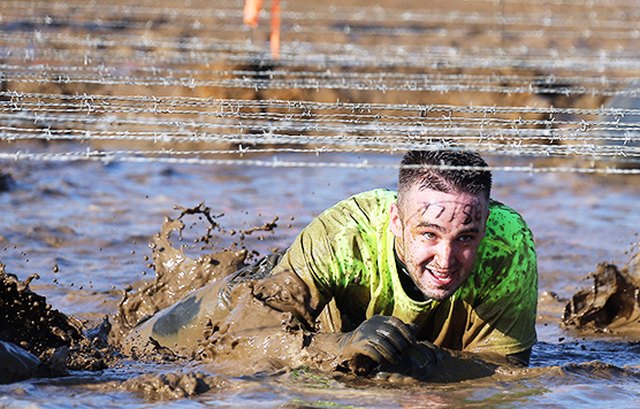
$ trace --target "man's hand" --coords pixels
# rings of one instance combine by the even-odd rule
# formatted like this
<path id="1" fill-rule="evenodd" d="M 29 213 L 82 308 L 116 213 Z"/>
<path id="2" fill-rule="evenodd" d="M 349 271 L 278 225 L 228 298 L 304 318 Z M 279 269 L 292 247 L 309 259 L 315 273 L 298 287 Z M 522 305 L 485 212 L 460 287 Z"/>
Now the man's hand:
<path id="1" fill-rule="evenodd" d="M 399 362 L 405 352 L 415 345 L 416 341 L 415 335 L 409 326 L 396 317 L 382 316 L 377 315 L 365 321 L 354 330 L 348 333 L 338 334 L 338 351 L 340 362 L 353 372 L 359 375 L 365 375 L 369 373 L 378 365 L 388 363 L 393 365 Z"/>

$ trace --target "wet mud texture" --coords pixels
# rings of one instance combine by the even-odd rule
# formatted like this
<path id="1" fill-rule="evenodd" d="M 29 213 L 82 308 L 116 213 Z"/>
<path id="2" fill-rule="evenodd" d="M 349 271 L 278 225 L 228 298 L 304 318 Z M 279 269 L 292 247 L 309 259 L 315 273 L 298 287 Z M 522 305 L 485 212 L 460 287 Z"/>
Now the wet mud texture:
<path id="1" fill-rule="evenodd" d="M 592 280 L 592 286 L 581 290 L 574 294 L 566 306 L 562 320 L 563 326 L 587 333 L 607 333 L 630 337 L 636 339 L 640 338 L 640 272 L 638 268 L 638 254 L 627 266 L 620 269 L 615 265 L 604 263 L 599 264 L 594 272 L 587 277 Z"/>
<path id="2" fill-rule="evenodd" d="M 176 219 L 167 218 L 151 245 L 156 278 L 126 293 L 114 318 L 114 327 L 110 340 L 126 354 L 137 359 L 195 359 L 211 363 L 214 370 L 230 375 L 242 375 L 300 365 L 304 363 L 305 327 L 305 311 L 296 311 L 298 297 L 305 297 L 298 277 L 272 277 L 262 281 L 251 275 L 255 270 L 246 264 L 247 250 L 238 250 L 240 243 L 233 243 L 231 248 L 192 258 L 174 244 L 175 238 L 180 238 L 185 228 L 184 217 L 190 215 L 196 215 L 209 224 L 204 235 L 194 241 L 205 243 L 216 243 L 215 233 L 231 234 L 241 239 L 252 232 L 273 230 L 276 226 L 273 222 L 241 232 L 225 232 L 207 207 L 202 204 L 193 208 L 183 208 Z"/>
<path id="3" fill-rule="evenodd" d="M 189 398 L 214 389 L 222 389 L 230 384 L 225 378 L 214 376 L 199 372 L 184 373 L 182 372 L 170 372 L 159 374 L 146 374 L 133 378 L 127 380 L 121 384 L 116 384 L 110 385 L 115 389 L 123 389 L 138 394 L 148 400 L 168 400 Z"/>
<path id="4" fill-rule="evenodd" d="M 29 290 L 28 282 L 19 282 L 15 277 L 3 273 L 3 300 L 11 300 L 2 304 L 3 316 L 12 318 L 1 339 L 21 346 L 38 357 L 51 376 L 67 374 L 70 369 L 99 370 L 124 359 L 121 352 L 135 359 L 165 362 L 200 362 L 215 373 L 233 376 L 280 372 L 305 367 L 349 377 L 356 373 L 374 374 L 380 370 L 395 374 L 391 379 L 409 378 L 450 380 L 452 371 L 437 371 L 449 375 L 435 378 L 430 370 L 435 363 L 424 358 L 425 345 L 417 345 L 404 362 L 397 365 L 375 368 L 365 360 L 351 364 L 350 371 L 346 369 L 331 350 L 315 350 L 309 347 L 318 324 L 300 305 L 308 304 L 309 292 L 303 282 L 291 273 L 269 276 L 270 267 L 279 259 L 276 253 L 251 266 L 245 264 L 247 252 L 234 245 L 228 249 L 191 258 L 173 242 L 182 236 L 185 225 L 183 218 L 194 215 L 207 223 L 205 235 L 194 240 L 200 243 L 214 243 L 214 232 L 224 232 L 209 208 L 201 204 L 193 208 L 181 208 L 177 219 L 167 218 L 151 244 L 153 264 L 156 274 L 154 281 L 138 283 L 126 291 L 116 314 L 94 329 L 86 330 L 82 323 L 53 309 L 44 298 Z M 178 373 L 148 374 L 130 379 L 118 387 L 144 395 L 165 398 L 187 397 L 216 387 L 220 381 L 216 377 L 187 371 Z M 188 319 L 198 323 L 189 328 L 189 338 L 181 338 L 181 344 L 163 345 L 138 331 L 152 324 L 161 311 L 183 306 L 190 303 L 199 308 Z M 496 367 L 470 357 L 461 357 L 441 350 L 438 361 L 451 365 L 466 361 L 466 378 L 491 375 Z M 276 228 L 273 222 L 241 232 L 239 236 Z M 20 326 L 17 321 L 26 321 L 28 325 Z"/>

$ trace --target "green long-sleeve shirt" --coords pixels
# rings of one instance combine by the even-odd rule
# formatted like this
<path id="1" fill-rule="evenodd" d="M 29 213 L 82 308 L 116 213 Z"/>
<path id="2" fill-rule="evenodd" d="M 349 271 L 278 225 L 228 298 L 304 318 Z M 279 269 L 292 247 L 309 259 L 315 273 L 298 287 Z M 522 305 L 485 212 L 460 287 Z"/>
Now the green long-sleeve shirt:
<path id="1" fill-rule="evenodd" d="M 473 270 L 468 280 L 449 298 L 443 301 L 416 301 L 408 296 L 401 285 L 394 250 L 394 237 L 389 228 L 389 207 L 396 199 L 396 192 L 377 189 L 356 195 L 333 206 L 314 219 L 299 235 L 272 272 L 291 270 L 301 278 L 311 290 L 313 308 L 317 314 L 333 299 L 332 309 L 327 309 L 325 318 L 333 330 L 348 331 L 375 314 L 396 316 L 407 323 L 415 323 L 418 328 L 418 338 L 447 348 L 477 352 L 490 352 L 505 355 L 519 353 L 531 347 L 536 341 L 535 323 L 537 299 L 537 263 L 532 235 L 525 222 L 517 212 L 499 202 L 491 201 L 486 233 L 481 242 Z"/>

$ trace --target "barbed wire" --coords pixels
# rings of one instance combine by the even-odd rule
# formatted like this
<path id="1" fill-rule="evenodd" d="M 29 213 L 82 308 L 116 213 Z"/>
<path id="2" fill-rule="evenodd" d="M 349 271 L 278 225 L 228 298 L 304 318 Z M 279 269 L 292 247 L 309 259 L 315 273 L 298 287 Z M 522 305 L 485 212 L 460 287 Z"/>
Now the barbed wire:
<path id="1" fill-rule="evenodd" d="M 130 64 L 133 58 L 138 64 L 153 65 L 161 65 L 218 64 L 222 63 L 255 66 L 273 65 L 290 68 L 314 66 L 321 70 L 342 69 L 399 69 L 403 68 L 445 70 L 450 69 L 492 69 L 497 70 L 509 67 L 521 70 L 540 70 L 544 72 L 562 71 L 603 73 L 609 71 L 623 72 L 628 71 L 632 74 L 640 71 L 640 58 L 608 58 L 606 54 L 592 54 L 574 57 L 551 52 L 544 56 L 517 55 L 517 53 L 503 54 L 498 50 L 485 50 L 493 55 L 477 51 L 453 54 L 436 49 L 427 48 L 416 52 L 405 50 L 401 47 L 393 48 L 382 47 L 366 50 L 357 50 L 346 45 L 339 53 L 328 53 L 316 50 L 312 47 L 305 49 L 289 50 L 294 47 L 300 47 L 300 43 L 284 46 L 279 61 L 272 61 L 263 49 L 240 42 L 230 45 L 229 49 L 216 52 L 205 51 L 195 52 L 167 51 L 158 56 L 146 51 L 133 51 L 119 55 L 107 51 L 57 50 L 51 48 L 27 49 L 9 46 L 0 49 L 0 57 L 17 59 L 27 63 L 40 59 L 50 61 L 55 60 L 68 62 L 73 60 L 79 65 L 97 64 L 106 61 L 118 64 Z"/>
<path id="2" fill-rule="evenodd" d="M 340 36 L 349 35 L 386 37 L 395 36 L 429 35 L 430 37 L 455 38 L 469 35 L 469 28 L 452 27 L 428 25 L 421 27 L 404 27 L 400 26 L 382 27 L 367 27 L 347 23 L 328 25 L 323 25 L 313 22 L 301 24 L 284 25 L 284 33 L 293 40 L 297 37 L 307 35 Z M 610 40 L 632 40 L 640 38 L 640 30 L 634 29 L 628 21 L 624 21 L 625 25 L 614 29 L 596 26 L 571 30 L 561 28 L 553 25 L 534 28 L 526 28 L 491 24 L 487 23 L 482 29 L 482 34 L 495 38 L 515 34 L 527 37 L 543 37 L 551 35 L 564 39 L 585 38 L 596 38 Z M 154 28 L 154 35 L 160 34 L 163 27 L 172 28 L 172 24 L 179 24 L 174 21 L 144 21 L 112 20 L 106 21 L 101 18 L 94 21 L 88 21 L 83 23 L 94 30 L 97 25 L 101 30 L 118 29 L 125 24 L 128 31 L 140 31 L 147 34 L 150 28 Z M 57 20 L 47 16 L 33 16 L 26 19 L 21 19 L 22 23 L 32 23 L 36 31 L 33 35 L 35 40 L 41 42 L 46 39 L 50 39 L 51 34 L 47 33 L 46 38 L 42 33 L 47 27 L 64 24 L 64 20 Z M 236 23 L 215 22 L 216 33 L 224 33 L 233 37 L 248 36 L 253 30 Z M 190 41 L 197 40 L 196 35 L 206 37 L 211 36 L 211 30 L 198 19 L 184 24 L 192 29 Z M 29 41 L 29 34 L 24 34 L 20 36 L 13 34 L 16 39 L 24 41 Z M 55 41 L 65 42 L 60 35 L 55 35 Z M 140 38 L 140 34 L 128 34 L 130 38 Z"/>
<path id="3" fill-rule="evenodd" d="M 62 45 L 78 47 L 83 46 L 93 49 L 106 49 L 115 47 L 148 48 L 156 50 L 179 50 L 182 54 L 191 51 L 236 51 L 257 50 L 249 41 L 215 39 L 216 41 L 195 36 L 190 36 L 179 40 L 163 39 L 158 40 L 153 38 L 157 36 L 133 34 L 113 33 L 108 33 L 100 35 L 86 34 L 81 36 L 76 34 L 72 35 L 66 33 L 34 31 L 32 32 L 14 33 L 4 32 L 0 33 L 0 40 L 7 42 L 6 46 L 19 45 L 26 43 Z M 549 56 L 560 57 L 564 55 L 586 55 L 603 59 L 614 58 L 637 57 L 637 53 L 622 48 L 611 48 L 598 50 L 573 48 L 560 50 L 552 47 L 537 47 L 520 45 L 507 48 L 472 48 L 477 55 L 482 55 L 490 50 L 499 55 L 507 56 L 511 54 L 525 54 L 533 56 Z M 423 45 L 410 43 L 397 48 L 397 45 L 376 44 L 373 48 L 382 47 L 385 52 L 396 54 L 399 49 L 402 53 L 419 51 L 451 55 L 464 53 L 464 46 L 460 47 Z M 312 46 L 317 50 L 327 53 L 345 51 L 354 52 L 360 49 L 366 50 L 368 45 L 351 43 L 319 42 L 297 41 L 285 44 L 291 46 L 291 50 L 300 49 L 305 51 Z M 536 37 L 541 37 L 543 33 L 538 29 L 528 33 Z M 640 29 L 632 31 L 632 39 L 640 38 Z M 554 32 L 554 38 L 561 34 Z"/>
<path id="4" fill-rule="evenodd" d="M 245 119 L 259 127 L 262 122 L 267 129 L 274 129 L 273 122 L 285 123 L 290 127 L 308 126 L 315 131 L 323 130 L 322 123 L 334 124 L 332 129 L 339 125 L 348 125 L 353 132 L 371 131 L 373 126 L 378 126 L 383 132 L 416 130 L 423 131 L 429 123 L 446 123 L 450 126 L 484 127 L 499 127 L 515 129 L 524 129 L 528 126 L 536 128 L 578 129 L 582 131 L 640 131 L 640 122 L 621 122 L 617 120 L 602 120 L 596 121 L 580 119 L 574 120 L 536 119 L 485 117 L 480 118 L 448 115 L 444 116 L 402 116 L 377 114 L 373 115 L 359 114 L 319 114 L 303 113 L 299 115 L 275 112 L 236 112 L 191 110 L 164 108 L 155 105 L 151 107 L 131 106 L 107 106 L 90 103 L 79 105 L 35 102 L 19 104 L 9 101 L 0 101 L 0 111 L 24 114 L 3 116 L 12 121 L 31 122 L 35 125 L 52 121 L 61 122 L 85 122 L 81 117 L 69 115 L 80 112 L 87 114 L 125 114 L 182 115 L 236 120 L 242 125 Z M 179 127 L 189 126 L 193 128 L 207 126 L 208 122 L 199 123 L 192 120 L 185 122 L 174 120 L 171 125 Z M 154 125 L 156 121 L 138 121 L 133 124 Z M 106 121 L 113 123 L 113 117 L 108 117 Z M 634 136 L 625 136 L 626 141 L 628 137 L 633 141 Z M 92 120 L 89 122 L 98 122 L 101 120 Z M 598 139 L 607 139 L 606 135 Z M 159 125 L 168 126 L 167 122 Z"/>
<path id="5" fill-rule="evenodd" d="M 258 133 L 267 133 L 292 131 L 304 133 L 308 132 L 316 134 L 340 132 L 344 136 L 353 135 L 363 136 L 370 134 L 380 137 L 395 136 L 416 137 L 434 134 L 448 134 L 452 137 L 477 134 L 489 138 L 495 133 L 502 139 L 513 137 L 521 140 L 546 138 L 556 141 L 615 140 L 629 143 L 638 140 L 640 136 L 640 122 L 620 122 L 616 120 L 588 121 L 584 120 L 566 121 L 528 119 L 480 118 L 457 117 L 452 115 L 417 118 L 410 120 L 400 117 L 369 116 L 370 121 L 365 120 L 366 116 L 358 115 L 345 118 L 334 115 L 319 115 L 311 119 L 306 115 L 296 116 L 289 114 L 267 113 L 244 113 L 232 114 L 221 112 L 188 111 L 186 114 L 198 114 L 223 121 L 217 122 L 157 118 L 157 114 L 185 114 L 183 111 L 174 111 L 154 108 L 110 109 L 104 113 L 121 113 L 138 114 L 146 112 L 154 113 L 154 117 L 121 118 L 117 119 L 110 115 L 103 117 L 94 116 L 101 111 L 99 107 L 81 106 L 78 111 L 67 113 L 45 111 L 41 115 L 38 109 L 23 111 L 16 115 L 18 109 L 17 105 L 5 102 L 6 107 L 1 107 L 0 116 L 8 122 L 30 124 L 25 128 L 20 128 L 21 132 L 26 132 L 32 127 L 50 126 L 54 123 L 71 123 L 92 124 L 99 128 L 100 124 L 110 127 L 130 125 L 164 128 L 236 130 Z M 80 115 L 74 114 L 79 111 L 85 112 Z"/>
<path id="6" fill-rule="evenodd" d="M 6 102 L 18 108 L 20 103 L 28 99 L 49 99 L 69 101 L 76 101 L 81 105 L 97 103 L 128 102 L 136 104 L 142 103 L 163 104 L 173 107 L 190 106 L 238 113 L 245 109 L 282 109 L 288 111 L 303 110 L 303 116 L 311 115 L 311 110 L 334 110 L 343 111 L 357 115 L 385 111 L 413 112 L 421 118 L 436 113 L 454 113 L 477 114 L 483 116 L 501 114 L 526 114 L 552 116 L 561 115 L 593 115 L 622 117 L 640 116 L 640 108 L 618 108 L 614 107 L 586 108 L 543 106 L 520 106 L 428 104 L 360 102 L 348 102 L 342 101 L 330 102 L 295 100 L 269 99 L 231 99 L 212 97 L 185 96 L 135 95 L 73 94 L 43 93 L 12 91 L 0 91 L 0 98 L 9 98 Z"/>
<path id="7" fill-rule="evenodd" d="M 269 69 L 259 70 L 243 69 L 185 68 L 145 66 L 134 67 L 137 72 L 147 72 L 157 76 L 163 74 L 172 76 L 178 75 L 198 76 L 209 75 L 215 77 L 238 77 L 257 78 L 268 80 L 278 77 L 337 79 L 411 81 L 433 81 L 438 80 L 450 82 L 483 82 L 492 83 L 515 82 L 551 87 L 559 85 L 577 85 L 590 84 L 604 86 L 617 86 L 624 87 L 637 84 L 638 80 L 634 77 L 611 74 L 585 75 L 548 74 L 534 75 L 530 73 L 514 74 L 479 74 L 461 73 L 451 74 L 439 72 L 429 73 L 400 72 L 396 71 L 357 72 L 334 70 L 310 70 L 294 71 L 282 69 Z M 33 73 L 38 70 L 41 76 L 50 75 L 51 71 L 67 73 L 97 72 L 101 75 L 109 75 L 122 71 L 121 67 L 102 64 L 91 66 L 36 64 L 26 66 L 22 64 L 18 65 L 0 63 L 0 70 L 21 73 Z"/>
<path id="8" fill-rule="evenodd" d="M 419 79 L 371 79 L 348 76 L 340 78 L 330 78 L 316 77 L 297 79 L 295 72 L 287 74 L 287 78 L 260 78 L 266 75 L 262 73 L 259 78 L 251 77 L 202 79 L 194 77 L 168 77 L 101 74 L 95 75 L 73 75 L 56 73 L 21 71 L 1 71 L 0 80 L 9 81 L 17 83 L 58 84 L 130 85 L 139 86 L 157 86 L 170 87 L 174 86 L 190 88 L 205 87 L 285 90 L 290 89 L 299 89 L 370 90 L 386 92 L 396 91 L 431 92 L 473 92 L 515 94 L 550 94 L 573 95 L 614 96 L 640 96 L 640 86 L 635 85 L 633 78 L 628 80 L 629 87 L 622 89 L 606 88 L 606 80 L 601 88 L 572 84 L 539 83 L 535 80 L 531 83 L 520 85 L 490 85 L 494 82 L 499 83 L 499 79 L 492 80 L 488 77 L 489 85 L 476 82 L 471 76 L 456 83 L 455 75 L 434 80 L 432 76 L 424 75 Z"/>
<path id="9" fill-rule="evenodd" d="M 39 139 L 49 141 L 80 141 L 84 142 L 112 140 L 141 141 L 152 143 L 236 143 L 256 145 L 308 145 L 312 144 L 348 147 L 352 149 L 378 147 L 393 149 L 422 149 L 433 144 L 444 144 L 450 146 L 462 146 L 481 152 L 514 156 L 550 157 L 555 156 L 588 156 L 594 158 L 632 158 L 640 156 L 640 146 L 608 145 L 590 143 L 553 145 L 549 144 L 525 143 L 520 138 L 512 140 L 488 135 L 473 135 L 466 138 L 453 136 L 450 134 L 438 136 L 434 131 L 430 136 L 408 138 L 395 136 L 346 138 L 342 135 L 328 135 L 314 136 L 298 134 L 286 134 L 268 133 L 257 135 L 236 133 L 216 134 L 201 132 L 179 132 L 175 133 L 159 132 L 137 132 L 127 131 L 117 132 L 77 130 L 70 132 L 66 130 L 50 130 L 26 132 L 12 132 L 11 127 L 3 127 L 0 131 L 0 140 L 11 142 L 28 139 Z"/>
<path id="10" fill-rule="evenodd" d="M 164 7 L 153 4 L 124 6 L 81 4 L 75 9 L 61 3 L 27 2 L 3 2 L 0 10 L 13 5 L 22 9 L 3 11 L 1 25 L 26 14 L 21 31 L 0 32 L 0 80 L 7 89 L 32 85 L 164 86 L 182 90 L 197 87 L 267 89 L 333 89 L 377 91 L 474 92 L 510 94 L 531 93 L 564 95 L 637 96 L 640 90 L 635 81 L 640 71 L 640 55 L 625 43 L 640 39 L 640 32 L 634 23 L 640 13 L 632 7 L 598 12 L 484 13 L 432 10 L 412 11 L 378 8 L 309 7 L 302 11 L 286 10 L 283 17 L 290 20 L 289 32 L 301 35 L 312 33 L 340 35 L 340 42 L 324 36 L 323 42 L 288 41 L 277 63 L 266 56 L 266 51 L 248 39 L 248 30 L 240 26 L 241 2 L 216 8 L 207 3 Z M 640 109 L 466 106 L 353 103 L 319 103 L 308 101 L 261 101 L 129 95 L 72 95 L 2 91 L 0 103 L 0 143 L 9 148 L 21 141 L 56 141 L 55 149 L 64 149 L 69 141 L 111 146 L 115 149 L 80 152 L 1 152 L 0 160 L 161 162 L 179 164 L 287 167 L 389 167 L 384 163 L 329 161 L 256 160 L 243 157 L 247 154 L 379 153 L 439 146 L 513 157 L 551 158 L 577 162 L 579 166 L 495 167 L 504 171 L 637 174 L 640 161 L 640 122 L 624 122 L 625 116 L 640 117 Z M 540 39 L 620 40 L 618 48 L 603 48 L 503 47 L 417 45 L 409 39 L 428 32 L 434 36 L 469 35 L 471 29 L 475 34 L 502 38 L 510 33 Z M 188 150 L 120 149 L 132 142 L 156 148 L 165 142 L 221 145 L 225 148 Z M 553 74 L 490 75 L 470 74 L 468 70 L 500 70 L 506 68 L 516 72 L 533 71 Z M 382 35 L 410 37 L 406 42 L 369 43 L 363 38 Z M 186 25 L 189 35 L 175 41 L 175 33 L 153 26 L 160 23 L 171 29 Z M 66 15 L 86 14 L 63 32 Z M 559 117 L 563 115 L 610 115 L 603 119 Z M 219 65 L 246 65 L 251 69 L 210 69 Z M 243 159 L 209 158 L 218 155 L 238 155 Z M 120 24 L 133 31 L 112 32 Z M 463 74 L 445 74 L 450 69 L 465 70 Z M 207 27 L 206 21 L 221 21 L 214 27 Z M 245 109 L 268 110 L 245 113 Z"/>
<path id="11" fill-rule="evenodd" d="M 249 166 L 279 168 L 347 168 L 370 169 L 374 168 L 397 169 L 414 166 L 396 164 L 374 163 L 366 159 L 356 162 L 333 161 L 329 162 L 317 162 L 287 161 L 281 160 L 276 157 L 269 161 L 264 160 L 238 159 L 214 159 L 192 158 L 158 157 L 118 156 L 99 151 L 89 151 L 84 153 L 69 152 L 65 153 L 39 153 L 17 152 L 12 154 L 0 152 L 0 160 L 24 160 L 47 161 L 76 161 L 125 162 L 179 164 L 229 166 Z M 432 168 L 455 170 L 487 170 L 495 172 L 523 172 L 532 174 L 543 173 L 566 173 L 620 175 L 640 175 L 640 169 L 615 168 L 609 167 L 602 168 L 592 167 L 588 168 L 576 167 L 536 167 L 532 165 L 526 166 L 491 166 L 486 168 L 462 166 L 428 166 Z"/>
<path id="12" fill-rule="evenodd" d="M 551 52 L 544 56 L 520 56 L 515 53 L 502 55 L 498 53 L 492 58 L 485 53 L 452 55 L 438 50 L 425 50 L 398 54 L 401 48 L 381 47 L 361 53 L 356 51 L 342 50 L 340 54 L 323 53 L 313 49 L 290 51 L 284 46 L 279 60 L 275 62 L 259 48 L 247 51 L 245 45 L 240 45 L 237 50 L 227 50 L 219 52 L 186 52 L 174 51 L 163 53 L 161 57 L 155 57 L 144 51 L 140 52 L 124 53 L 120 56 L 101 51 L 94 55 L 94 51 L 88 52 L 50 49 L 46 48 L 36 50 L 16 48 L 12 54 L 7 46 L 0 50 L 0 56 L 15 58 L 26 63 L 37 60 L 75 61 L 79 65 L 95 64 L 106 61 L 119 64 L 130 64 L 133 57 L 138 63 L 150 66 L 166 66 L 200 64 L 204 65 L 231 64 L 254 66 L 269 65 L 291 68 L 314 66 L 321 70 L 342 69 L 414 69 L 437 70 L 467 69 L 498 70 L 510 67 L 520 70 L 539 70 L 545 72 L 563 71 L 576 72 L 595 72 L 600 73 L 616 71 L 627 72 L 632 75 L 640 70 L 640 60 L 636 58 L 608 58 L 605 54 L 596 56 L 590 55 L 573 57 L 565 55 L 561 56 Z M 149 83 L 161 82 L 153 79 Z"/>
<path id="13" fill-rule="evenodd" d="M 447 116 L 424 118 L 418 122 L 383 122 L 375 118 L 370 123 L 359 119 L 337 121 L 333 118 L 308 119 L 303 117 L 295 121 L 293 115 L 275 116 L 266 113 L 237 117 L 226 115 L 220 115 L 221 122 L 197 121 L 193 119 L 181 120 L 174 118 L 164 119 L 156 117 L 116 118 L 109 116 L 101 117 L 94 115 L 55 114 L 31 112 L 23 112 L 23 116 L 17 115 L 15 107 L 10 107 L 6 110 L 11 113 L 0 113 L 0 118 L 13 123 L 21 122 L 37 127 L 50 126 L 54 123 L 73 123 L 109 127 L 131 125 L 200 130 L 205 129 L 215 129 L 257 133 L 261 134 L 293 131 L 303 134 L 307 132 L 311 134 L 336 133 L 344 136 L 353 135 L 361 136 L 372 135 L 377 138 L 385 138 L 418 137 L 430 135 L 449 135 L 453 137 L 469 136 L 490 137 L 494 136 L 502 139 L 515 138 L 522 140 L 533 139 L 548 139 L 556 141 L 587 140 L 589 135 L 595 135 L 594 140 L 616 140 L 626 142 L 632 142 L 638 139 L 640 127 L 638 122 L 624 123 L 616 121 L 556 121 L 552 120 L 544 121 L 517 119 L 472 118 Z M 99 110 L 84 108 L 92 114 Z M 139 113 L 138 109 L 130 113 Z"/>
<path id="14" fill-rule="evenodd" d="M 24 71 L 24 67 L 4 65 L 0 67 L 0 78 L 7 81 L 31 83 L 53 83 L 60 84 L 83 83 L 106 85 L 125 84 L 151 86 L 211 87 L 261 89 L 338 89 L 431 92 L 482 92 L 512 94 L 525 93 L 544 94 L 618 96 L 640 96 L 640 88 L 635 77 L 611 78 L 602 75 L 595 77 L 552 75 L 534 77 L 530 76 L 504 75 L 439 74 L 385 73 L 357 73 L 297 71 L 269 71 L 233 70 L 187 71 L 188 77 L 174 77 L 172 70 L 145 67 L 140 71 L 156 73 L 154 76 L 116 75 L 111 74 L 120 70 L 115 67 L 96 67 L 91 69 L 98 74 L 77 74 L 81 67 L 30 67 L 31 71 Z M 215 78 L 205 79 L 193 76 L 204 73 Z M 520 85 L 510 85 L 511 81 L 520 83 Z M 593 84 L 599 87 L 590 87 L 583 84 Z M 163 71 L 171 76 L 160 76 Z"/>

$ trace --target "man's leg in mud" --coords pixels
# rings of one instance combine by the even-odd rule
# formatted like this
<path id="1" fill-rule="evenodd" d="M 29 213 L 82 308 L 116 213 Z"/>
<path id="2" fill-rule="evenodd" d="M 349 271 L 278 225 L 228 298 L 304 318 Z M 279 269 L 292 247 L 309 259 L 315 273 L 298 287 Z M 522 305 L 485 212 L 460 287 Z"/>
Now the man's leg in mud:
<path id="1" fill-rule="evenodd" d="M 248 266 L 225 278 L 209 284 L 192 292 L 177 303 L 157 313 L 152 317 L 138 325 L 127 337 L 124 343 L 124 353 L 142 352 L 150 347 L 157 349 L 167 348 L 178 354 L 193 352 L 201 341 L 206 337 L 207 331 L 212 322 L 223 321 L 234 307 L 234 301 L 242 297 L 244 293 L 253 291 L 251 283 L 267 276 L 280 259 L 282 253 L 275 253 L 264 258 L 252 265 Z"/>

